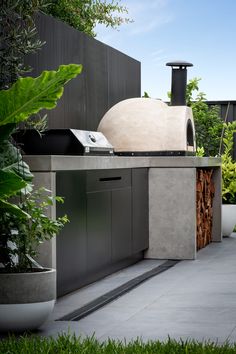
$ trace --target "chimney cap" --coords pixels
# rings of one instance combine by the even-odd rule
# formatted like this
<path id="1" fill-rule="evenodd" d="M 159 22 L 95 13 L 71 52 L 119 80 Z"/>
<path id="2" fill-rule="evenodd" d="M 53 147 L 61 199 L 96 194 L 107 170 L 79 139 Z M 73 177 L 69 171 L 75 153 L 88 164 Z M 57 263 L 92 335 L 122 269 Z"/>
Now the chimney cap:
<path id="1" fill-rule="evenodd" d="M 166 63 L 166 66 L 176 67 L 183 68 L 189 67 L 193 66 L 193 64 L 188 62 L 179 60 L 179 61 L 177 60 L 175 61 Z"/>

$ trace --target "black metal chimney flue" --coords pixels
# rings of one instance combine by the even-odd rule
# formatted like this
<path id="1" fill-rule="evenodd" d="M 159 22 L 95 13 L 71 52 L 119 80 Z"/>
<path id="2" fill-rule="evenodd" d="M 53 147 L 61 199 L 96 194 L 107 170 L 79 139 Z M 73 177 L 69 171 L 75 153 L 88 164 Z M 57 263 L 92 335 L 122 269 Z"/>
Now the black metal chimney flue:
<path id="1" fill-rule="evenodd" d="M 171 94 L 171 105 L 174 106 L 182 106 L 186 105 L 186 96 L 187 74 L 187 67 L 191 67 L 194 64 L 183 61 L 175 61 L 173 62 L 169 62 L 165 65 L 167 66 L 171 66 L 172 68 L 172 73 Z"/>

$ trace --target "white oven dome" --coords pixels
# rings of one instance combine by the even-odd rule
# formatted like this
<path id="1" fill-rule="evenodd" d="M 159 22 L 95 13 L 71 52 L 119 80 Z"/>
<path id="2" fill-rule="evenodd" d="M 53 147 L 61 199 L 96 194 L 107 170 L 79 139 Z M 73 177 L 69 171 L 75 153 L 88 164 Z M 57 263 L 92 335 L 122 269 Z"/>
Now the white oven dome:
<path id="1" fill-rule="evenodd" d="M 146 98 L 130 98 L 122 101 L 113 106 L 104 116 L 100 122 L 97 130 L 103 133 L 108 140 L 113 145 L 115 152 L 144 152 L 148 151 L 152 152 L 171 151 L 195 151 L 195 131 L 191 108 L 184 106 L 169 106 L 161 100 Z"/>

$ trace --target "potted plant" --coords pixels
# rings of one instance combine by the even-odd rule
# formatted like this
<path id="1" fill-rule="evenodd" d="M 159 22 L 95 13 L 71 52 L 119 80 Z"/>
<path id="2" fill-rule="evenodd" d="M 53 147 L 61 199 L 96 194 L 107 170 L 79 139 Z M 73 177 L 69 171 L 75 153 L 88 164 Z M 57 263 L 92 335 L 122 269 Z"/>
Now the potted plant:
<path id="1" fill-rule="evenodd" d="M 236 162 L 232 159 L 233 145 L 233 136 L 236 131 L 236 121 L 224 123 L 224 130 L 223 139 L 224 151 L 222 155 L 222 236 L 230 236 L 236 224 Z"/>
<path id="2" fill-rule="evenodd" d="M 47 207 L 53 203 L 48 190 L 42 189 L 33 192 L 31 183 L 33 177 L 27 165 L 23 160 L 19 150 L 11 142 L 11 134 L 19 122 L 26 120 L 32 115 L 44 108 L 53 109 L 63 92 L 63 86 L 71 79 L 77 76 L 81 71 L 81 65 L 72 64 L 60 66 L 57 71 L 45 71 L 37 78 L 28 77 L 19 79 L 10 89 L 0 91 L 0 220 L 0 331 L 20 331 L 38 328 L 46 319 L 52 310 L 55 301 L 56 291 L 56 282 L 55 269 L 45 269 L 37 264 L 33 258 L 36 254 L 38 244 L 58 233 L 67 221 L 67 216 L 53 220 L 46 216 Z M 57 197 L 57 201 L 63 201 Z"/>

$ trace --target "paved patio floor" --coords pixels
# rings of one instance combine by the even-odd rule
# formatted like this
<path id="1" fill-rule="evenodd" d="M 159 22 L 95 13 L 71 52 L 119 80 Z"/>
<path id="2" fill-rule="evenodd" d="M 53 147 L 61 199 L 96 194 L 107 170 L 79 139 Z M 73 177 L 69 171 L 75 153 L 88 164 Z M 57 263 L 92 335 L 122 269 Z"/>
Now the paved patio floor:
<path id="1" fill-rule="evenodd" d="M 224 238 L 222 243 L 213 243 L 198 253 L 197 260 L 193 261 L 182 261 L 170 269 L 150 279 L 123 296 L 79 321 L 55 321 L 55 319 L 65 314 L 101 293 L 110 289 L 123 278 L 127 280 L 132 274 L 136 274 L 163 262 L 152 260 L 142 262 L 129 270 L 118 273 L 114 276 L 107 277 L 102 281 L 59 299 L 52 317 L 41 329 L 37 334 L 45 336 L 55 336 L 59 333 L 69 331 L 78 335 L 85 336 L 94 334 L 99 340 L 103 341 L 109 338 L 123 340 L 124 338 L 128 341 L 140 337 L 145 341 L 149 339 L 165 340 L 169 337 L 177 339 L 194 339 L 199 341 L 206 340 L 216 341 L 220 343 L 227 341 L 232 342 L 236 341 L 236 234 L 228 238 Z"/>

